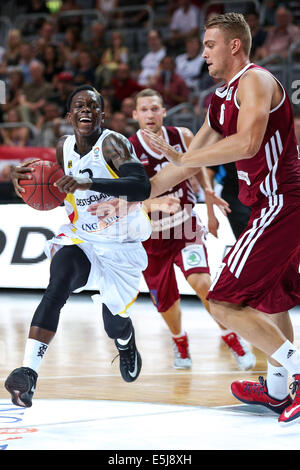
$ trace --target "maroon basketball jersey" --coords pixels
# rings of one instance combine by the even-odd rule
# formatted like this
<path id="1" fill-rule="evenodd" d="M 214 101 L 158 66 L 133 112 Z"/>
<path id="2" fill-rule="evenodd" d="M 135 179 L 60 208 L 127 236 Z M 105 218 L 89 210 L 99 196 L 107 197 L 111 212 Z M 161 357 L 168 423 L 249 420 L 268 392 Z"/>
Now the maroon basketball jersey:
<path id="1" fill-rule="evenodd" d="M 171 195 L 180 199 L 181 210 L 173 215 L 164 214 L 157 212 L 151 214 L 152 232 L 151 238 L 145 244 L 145 246 L 150 252 L 152 243 L 155 243 L 155 252 L 159 249 L 164 249 L 170 240 L 174 240 L 176 228 L 179 228 L 186 220 L 190 219 L 192 209 L 196 202 L 196 198 L 189 181 L 185 181 L 166 191 L 163 195 Z M 169 164 L 169 162 L 164 155 L 157 153 L 149 147 L 143 138 L 140 130 L 136 131 L 138 132 L 129 138 L 134 147 L 136 154 L 143 165 L 150 179 L 165 166 Z M 179 152 L 186 152 L 186 147 L 182 133 L 180 128 L 169 126 L 167 127 L 163 126 L 162 129 L 165 140 Z"/>
<path id="2" fill-rule="evenodd" d="M 246 205 L 251 206 L 268 202 L 272 204 L 276 203 L 279 195 L 287 195 L 300 197 L 300 162 L 298 156 L 297 143 L 294 128 L 294 120 L 292 107 L 284 87 L 278 82 L 282 88 L 283 94 L 282 100 L 275 108 L 270 111 L 268 124 L 262 144 L 256 155 L 250 159 L 246 159 L 235 162 L 239 180 L 239 199 Z M 239 108 L 236 96 L 240 77 L 249 69 L 258 68 L 270 73 L 265 69 L 254 64 L 249 64 L 232 78 L 228 84 L 217 89 L 212 98 L 208 113 L 209 126 L 226 137 L 236 133 Z"/>

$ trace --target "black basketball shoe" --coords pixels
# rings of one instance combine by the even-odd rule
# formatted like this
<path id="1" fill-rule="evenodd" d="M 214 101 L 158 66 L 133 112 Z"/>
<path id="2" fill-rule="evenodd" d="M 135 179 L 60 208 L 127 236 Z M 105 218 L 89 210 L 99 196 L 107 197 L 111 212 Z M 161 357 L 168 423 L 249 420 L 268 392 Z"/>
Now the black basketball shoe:
<path id="1" fill-rule="evenodd" d="M 142 360 L 140 355 L 136 347 L 134 330 L 132 327 L 132 332 L 131 337 L 127 345 L 120 345 L 116 339 L 115 344 L 119 352 L 120 362 L 120 371 L 123 379 L 127 382 L 131 382 L 135 381 L 138 377 L 142 366 Z"/>
<path id="2" fill-rule="evenodd" d="M 32 407 L 32 399 L 35 389 L 38 375 L 33 369 L 26 367 L 21 367 L 12 371 L 8 377 L 5 382 L 5 388 L 10 392 L 12 399 L 13 404 L 17 406 L 26 407 Z"/>

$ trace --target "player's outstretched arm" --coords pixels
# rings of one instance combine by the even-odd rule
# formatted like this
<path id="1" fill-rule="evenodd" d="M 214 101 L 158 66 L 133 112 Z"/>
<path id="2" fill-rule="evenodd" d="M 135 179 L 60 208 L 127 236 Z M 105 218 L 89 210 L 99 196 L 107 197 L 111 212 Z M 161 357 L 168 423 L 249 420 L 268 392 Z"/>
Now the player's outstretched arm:
<path id="1" fill-rule="evenodd" d="M 241 160 L 251 158 L 257 153 L 262 143 L 269 117 L 269 112 L 271 108 L 273 95 L 277 86 L 275 81 L 270 74 L 254 70 L 248 70 L 240 80 L 238 89 L 237 98 L 240 106 L 236 133 L 209 145 L 205 145 L 205 135 L 210 136 L 209 126 L 207 119 L 203 125 L 186 153 L 180 154 L 174 150 L 168 151 L 164 142 L 157 136 L 147 130 L 143 131 L 151 141 L 158 151 L 164 152 L 169 161 L 179 166 L 190 167 L 194 168 L 197 167 L 217 165 Z"/>

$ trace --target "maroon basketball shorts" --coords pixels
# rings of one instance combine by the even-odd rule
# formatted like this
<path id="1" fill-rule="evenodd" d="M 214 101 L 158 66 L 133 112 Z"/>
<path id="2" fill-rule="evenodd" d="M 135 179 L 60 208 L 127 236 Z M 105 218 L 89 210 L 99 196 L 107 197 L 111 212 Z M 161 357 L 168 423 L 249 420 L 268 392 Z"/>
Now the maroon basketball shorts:
<path id="1" fill-rule="evenodd" d="M 166 243 L 167 249 L 162 249 L 161 243 L 157 243 L 159 248 L 156 253 L 153 249 L 156 245 L 152 242 L 151 252 L 148 252 L 148 267 L 143 273 L 145 281 L 148 287 L 152 301 L 159 312 L 166 312 L 180 297 L 176 276 L 175 265 L 180 268 L 185 278 L 194 273 L 209 273 L 207 250 L 205 246 L 204 242 L 194 242 L 190 240 L 180 240 L 172 239 Z"/>
<path id="2" fill-rule="evenodd" d="M 269 314 L 282 312 L 294 307 L 300 303 L 300 276 L 299 272 L 300 254 L 300 200 L 286 196 L 280 195 L 273 197 L 268 206 L 253 209 L 250 217 L 249 224 L 230 251 L 224 259 L 214 279 L 207 298 L 247 306 Z"/>

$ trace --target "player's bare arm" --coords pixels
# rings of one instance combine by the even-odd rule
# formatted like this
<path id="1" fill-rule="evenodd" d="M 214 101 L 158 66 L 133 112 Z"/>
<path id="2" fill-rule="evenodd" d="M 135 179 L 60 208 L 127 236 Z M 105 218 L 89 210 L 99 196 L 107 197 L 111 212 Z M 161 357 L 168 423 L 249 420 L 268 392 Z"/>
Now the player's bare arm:
<path id="1" fill-rule="evenodd" d="M 103 155 L 105 159 L 109 165 L 120 177 L 120 165 L 127 163 L 136 163 L 141 164 L 136 156 L 131 144 L 127 138 L 120 134 L 110 134 L 103 140 Z"/>
<path id="2" fill-rule="evenodd" d="M 260 148 L 264 135 L 269 117 L 269 112 L 274 102 L 276 102 L 275 96 L 278 92 L 278 87 L 271 75 L 259 71 L 249 70 L 241 79 L 239 84 L 237 98 L 240 107 L 236 133 L 211 145 L 195 149 L 191 146 L 185 154 L 179 154 L 178 152 L 168 153 L 167 158 L 176 165 L 189 167 L 214 165 L 223 164 L 253 157 Z M 208 126 L 207 118 L 199 133 Z M 156 138 L 155 143 L 162 148 L 163 144 Z"/>
<path id="3" fill-rule="evenodd" d="M 150 197 L 153 198 L 162 194 L 181 182 L 199 173 L 199 167 L 180 167 L 173 165 L 168 165 L 150 179 L 151 185 L 151 192 Z M 204 145 L 209 145 L 220 140 L 220 135 L 212 129 L 208 125 L 203 125 L 189 145 L 189 149 L 199 145 L 206 146 Z M 226 212 L 230 212 L 229 205 L 225 200 L 216 196 L 213 190 L 210 193 L 210 200 L 211 204 L 216 204 L 220 209 L 225 216 Z M 157 138 L 161 140 L 166 155 L 174 151 L 177 153 L 174 148 L 169 145 L 164 139 Z M 203 184 L 210 186 L 206 173 L 202 173 L 203 178 Z"/>
<path id="4" fill-rule="evenodd" d="M 77 190 L 91 190 L 104 193 L 116 197 L 122 197 L 126 198 L 128 202 L 135 202 L 142 201 L 148 198 L 150 193 L 150 183 L 147 175 L 143 167 L 135 155 L 134 151 L 129 141 L 123 136 L 119 134 L 110 134 L 103 140 L 103 155 L 109 166 L 116 174 L 116 178 L 87 178 L 68 176 L 66 175 L 56 182 L 57 187 L 63 192 L 72 193 Z"/>

